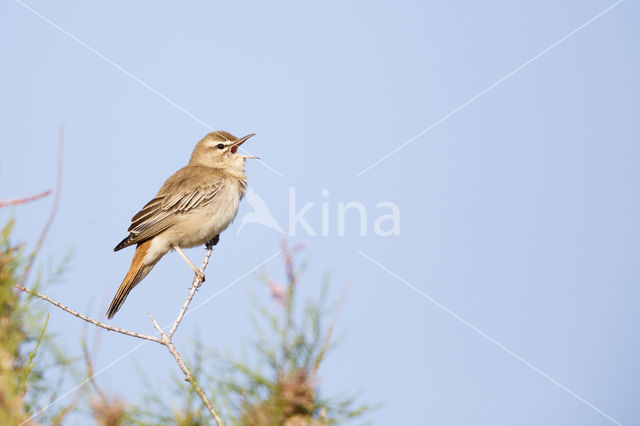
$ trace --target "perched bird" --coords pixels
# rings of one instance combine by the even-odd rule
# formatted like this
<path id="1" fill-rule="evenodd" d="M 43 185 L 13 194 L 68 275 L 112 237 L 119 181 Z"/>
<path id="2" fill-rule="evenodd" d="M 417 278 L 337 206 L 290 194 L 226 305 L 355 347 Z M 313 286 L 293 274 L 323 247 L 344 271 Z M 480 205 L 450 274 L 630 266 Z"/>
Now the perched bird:
<path id="1" fill-rule="evenodd" d="M 134 244 L 137 245 L 131 265 L 107 312 L 107 316 L 110 320 L 121 306 L 130 292 L 151 270 L 166 253 L 174 248 L 187 261 L 196 274 L 202 275 L 181 249 L 210 243 L 216 244 L 221 232 L 227 228 L 236 216 L 240 201 L 243 197 L 247 187 L 247 178 L 244 170 L 246 158 L 258 158 L 237 153 L 238 147 L 255 134 L 248 135 L 238 139 L 226 131 L 217 131 L 208 134 L 198 142 L 187 165 L 179 170 L 166 180 L 155 197 L 142 208 L 132 219 L 128 230 L 130 234 L 115 247 L 114 252 Z"/>

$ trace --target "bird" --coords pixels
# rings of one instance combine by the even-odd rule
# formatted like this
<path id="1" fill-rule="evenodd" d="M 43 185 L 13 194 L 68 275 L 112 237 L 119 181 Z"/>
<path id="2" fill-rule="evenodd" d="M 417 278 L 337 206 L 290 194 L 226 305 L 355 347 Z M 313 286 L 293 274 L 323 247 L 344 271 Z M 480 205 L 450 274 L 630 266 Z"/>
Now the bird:
<path id="1" fill-rule="evenodd" d="M 245 173 L 245 160 L 256 157 L 237 153 L 238 147 L 256 134 L 250 134 L 239 139 L 225 131 L 215 131 L 208 134 L 197 143 L 187 165 L 177 171 L 165 181 L 154 198 L 150 201 L 132 218 L 129 233 L 113 250 L 118 251 L 129 246 L 136 245 L 136 249 L 129 269 L 107 311 L 107 316 L 110 320 L 120 308 L 131 291 L 152 269 L 163 256 L 173 249 L 180 254 L 203 282 L 204 276 L 181 250 L 205 244 L 214 246 L 218 242 L 220 233 L 228 227 L 237 215 L 239 204 L 247 189 L 247 177 Z"/>

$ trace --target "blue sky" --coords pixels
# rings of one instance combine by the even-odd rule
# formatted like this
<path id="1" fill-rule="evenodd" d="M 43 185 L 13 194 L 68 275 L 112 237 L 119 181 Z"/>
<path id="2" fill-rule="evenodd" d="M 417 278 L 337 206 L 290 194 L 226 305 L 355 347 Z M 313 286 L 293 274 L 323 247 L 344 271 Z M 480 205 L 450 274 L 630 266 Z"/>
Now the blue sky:
<path id="1" fill-rule="evenodd" d="M 305 218 L 318 232 L 325 205 L 330 218 L 327 235 L 309 236 L 299 225 L 289 243 L 305 243 L 310 262 L 301 289 L 303 297 L 317 296 L 324 271 L 330 271 L 335 298 L 349 282 L 349 292 L 336 328 L 345 338 L 321 369 L 322 388 L 329 394 L 360 390 L 362 402 L 385 402 L 370 418 L 374 424 L 595 425 L 640 423 L 639 390 L 638 299 L 640 106 L 639 3 L 595 0 L 554 2 L 462 1 L 408 2 L 187 2 L 3 2 L 0 6 L 0 47 L 4 65 L 0 70 L 0 199 L 30 195 L 53 187 L 58 125 L 65 122 L 64 180 L 60 210 L 38 264 L 42 268 L 61 259 L 71 246 L 75 254 L 64 281 L 46 290 L 52 296 L 100 318 L 130 264 L 131 250 L 111 252 L 124 235 L 132 215 L 153 196 L 165 178 L 185 164 L 196 141 L 213 128 L 239 134 L 258 133 L 246 146 L 268 164 L 248 163 L 249 183 L 282 227 L 288 231 L 291 189 L 296 193 L 296 209 L 313 202 Z M 220 290 L 278 251 L 280 236 L 270 228 L 248 223 L 238 235 L 238 220 L 222 237 L 197 298 L 209 301 L 186 319 L 175 339 L 185 348 L 198 329 L 206 345 L 238 352 L 252 334 L 247 287 L 266 299 L 268 292 L 252 273 L 211 299 Z M 163 324 L 173 319 L 186 294 L 192 273 L 181 258 L 172 253 L 136 288 L 112 323 L 143 332 L 152 333 L 148 310 Z M 104 334 L 96 369 L 110 366 L 97 378 L 106 390 L 134 399 L 142 387 L 134 370 L 141 364 L 147 373 L 176 370 L 162 349 L 148 344 L 119 359 L 139 343 L 120 335 Z M 18 217 L 17 235 L 34 244 L 53 200 L 49 198 L 32 205 L 0 211 L 3 219 Z M 52 309 L 50 327 L 61 343 L 78 350 L 84 324 Z M 381 201 L 399 208 L 399 235 L 379 236 L 373 232 Z M 360 235 L 357 215 L 348 214 L 343 237 L 337 230 L 338 203 L 358 202 L 367 210 L 367 236 Z M 281 277 L 282 261 L 276 256 L 258 271 Z M 365 172 L 359 173 L 420 133 L 418 137 Z M 187 251 L 199 264 L 203 249 Z M 252 211 L 244 202 L 238 217 Z"/>

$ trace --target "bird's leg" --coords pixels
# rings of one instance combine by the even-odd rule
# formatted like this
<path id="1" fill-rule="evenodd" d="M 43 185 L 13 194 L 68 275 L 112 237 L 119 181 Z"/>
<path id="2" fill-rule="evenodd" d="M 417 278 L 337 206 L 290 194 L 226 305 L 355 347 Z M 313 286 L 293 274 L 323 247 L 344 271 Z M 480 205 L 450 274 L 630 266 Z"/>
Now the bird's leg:
<path id="1" fill-rule="evenodd" d="M 208 249 L 218 244 L 220 237 L 220 235 L 218 234 L 210 241 L 206 243 L 206 248 Z"/>
<path id="2" fill-rule="evenodd" d="M 205 281 L 205 277 L 204 273 L 199 270 L 186 255 L 181 248 L 176 245 L 173 245 L 174 250 L 178 252 L 184 259 L 189 265 L 195 273 L 201 280 L 201 284 Z"/>

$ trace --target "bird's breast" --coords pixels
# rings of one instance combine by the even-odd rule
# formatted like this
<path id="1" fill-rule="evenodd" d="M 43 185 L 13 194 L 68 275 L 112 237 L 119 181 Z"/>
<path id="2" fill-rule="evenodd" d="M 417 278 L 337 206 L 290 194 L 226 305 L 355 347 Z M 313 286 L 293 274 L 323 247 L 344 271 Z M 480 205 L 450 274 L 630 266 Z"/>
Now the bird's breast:
<path id="1" fill-rule="evenodd" d="M 238 211 L 239 203 L 244 193 L 239 184 L 232 182 L 228 182 L 222 187 L 211 202 L 190 212 L 184 213 L 178 222 L 168 230 L 170 239 L 176 242 L 178 246 L 186 248 L 202 245 L 210 241 L 217 235 L 223 231 L 232 223 L 236 216 Z"/>

